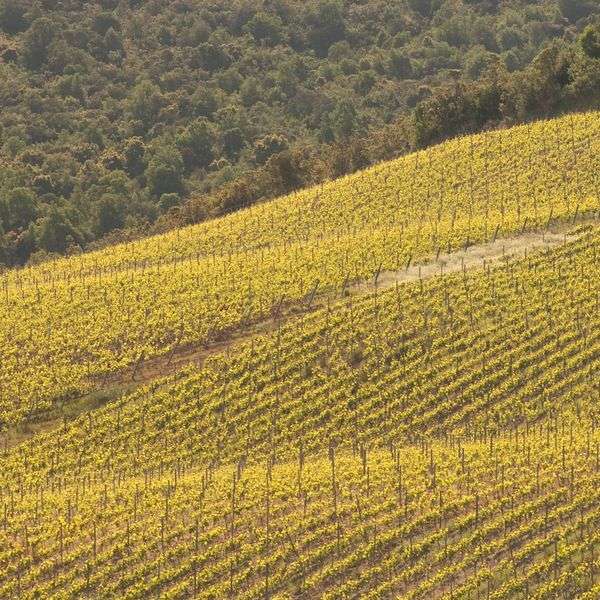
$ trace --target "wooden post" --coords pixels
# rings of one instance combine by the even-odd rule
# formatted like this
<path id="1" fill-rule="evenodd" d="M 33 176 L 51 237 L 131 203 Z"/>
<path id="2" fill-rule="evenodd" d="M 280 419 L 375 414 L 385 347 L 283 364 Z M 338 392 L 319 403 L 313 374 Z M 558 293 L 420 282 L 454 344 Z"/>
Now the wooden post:
<path id="1" fill-rule="evenodd" d="M 378 281 L 382 268 L 382 263 L 380 263 L 378 268 L 374 276 L 374 287 L 377 288 L 377 285 Z"/>
<path id="2" fill-rule="evenodd" d="M 144 357 L 144 351 L 142 351 L 139 356 L 137 361 L 136 361 L 132 375 L 132 381 L 135 381 L 135 377 L 137 373 L 139 367 Z"/>
<path id="3" fill-rule="evenodd" d="M 314 287 L 309 297 L 307 305 L 307 310 L 310 310 L 313 301 L 317 291 L 319 284 L 319 280 L 316 280 Z"/>
<path id="4" fill-rule="evenodd" d="M 340 297 L 343 297 L 349 282 L 350 272 L 348 272 L 342 285 L 341 291 L 340 293 Z"/>

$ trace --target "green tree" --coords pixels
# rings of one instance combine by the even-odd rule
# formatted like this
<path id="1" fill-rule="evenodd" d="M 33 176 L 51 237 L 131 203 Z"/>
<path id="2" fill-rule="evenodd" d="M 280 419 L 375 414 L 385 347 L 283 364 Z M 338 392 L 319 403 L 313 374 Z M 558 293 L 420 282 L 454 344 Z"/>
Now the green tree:
<path id="1" fill-rule="evenodd" d="M 176 193 L 166 193 L 162 194 L 159 200 L 159 205 L 162 212 L 167 212 L 172 208 L 180 205 L 181 201 L 180 195 Z"/>
<path id="2" fill-rule="evenodd" d="M 37 216 L 37 206 L 35 198 L 32 192 L 26 188 L 20 187 L 12 190 L 7 194 L 6 205 L 8 216 L 7 224 L 9 229 L 15 229 L 24 228 L 28 226 L 30 222 L 34 221 Z"/>
<path id="3" fill-rule="evenodd" d="M 288 145 L 287 141 L 284 136 L 274 134 L 270 134 L 256 142 L 254 150 L 255 159 L 258 164 L 265 164 L 270 157 L 287 149 Z"/>
<path id="4" fill-rule="evenodd" d="M 214 146 L 216 139 L 214 128 L 210 122 L 204 118 L 199 118 L 194 121 L 182 132 L 177 136 L 176 141 L 178 147 L 181 152 L 186 168 L 202 167 L 206 167 L 214 160 Z"/>
<path id="5" fill-rule="evenodd" d="M 149 81 L 142 81 L 133 88 L 128 100 L 128 109 L 133 118 L 141 122 L 146 129 L 150 128 L 154 123 L 163 104 L 163 98 L 158 86 Z"/>
<path id="6" fill-rule="evenodd" d="M 449 136 L 460 132 L 467 127 L 471 117 L 475 112 L 475 108 L 463 86 L 459 85 L 431 97 L 418 104 L 413 115 L 414 136 L 413 145 L 420 148 L 436 142 Z"/>
<path id="7" fill-rule="evenodd" d="M 343 40 L 331 45 L 328 51 L 328 60 L 334 62 L 339 62 L 343 59 L 351 57 L 353 53 L 350 44 L 345 40 Z"/>
<path id="8" fill-rule="evenodd" d="M 102 11 L 94 16 L 92 23 L 92 30 L 99 35 L 103 36 L 111 29 L 118 31 L 121 29 L 119 21 L 113 12 L 107 11 Z"/>
<path id="9" fill-rule="evenodd" d="M 304 183 L 300 175 L 301 171 L 297 162 L 297 158 L 291 150 L 285 150 L 271 156 L 264 167 L 269 176 L 272 187 L 280 193 L 286 193 L 292 190 L 300 188 Z"/>
<path id="10" fill-rule="evenodd" d="M 123 52 L 123 41 L 121 36 L 111 26 L 104 36 L 103 41 L 105 48 L 109 51 Z"/>
<path id="11" fill-rule="evenodd" d="M 566 18 L 571 22 L 575 22 L 582 18 L 586 17 L 592 10 L 594 6 L 592 3 L 587 0 L 559 0 L 558 4 L 562 14 Z"/>
<path id="12" fill-rule="evenodd" d="M 239 127 L 234 127 L 226 130 L 222 135 L 222 144 L 225 155 L 230 159 L 237 159 L 245 143 L 244 135 Z"/>
<path id="13" fill-rule="evenodd" d="M 218 107 L 218 103 L 214 92 L 212 89 L 205 87 L 201 87 L 193 93 L 190 99 L 190 106 L 192 115 L 198 117 L 205 117 L 209 118 L 214 114 Z"/>
<path id="14" fill-rule="evenodd" d="M 35 249 L 35 229 L 32 222 L 28 228 L 20 232 L 15 236 L 12 248 L 13 260 L 14 264 L 24 264 Z"/>
<path id="15" fill-rule="evenodd" d="M 12 263 L 11 259 L 10 246 L 8 238 L 6 235 L 0 220 L 0 264 L 8 265 Z"/>
<path id="16" fill-rule="evenodd" d="M 248 107 L 252 106 L 262 99 L 262 90 L 257 78 L 253 77 L 249 77 L 245 79 L 240 88 L 240 97 L 244 106 Z"/>
<path id="17" fill-rule="evenodd" d="M 121 198 L 113 194 L 103 194 L 94 206 L 93 213 L 93 220 L 92 224 L 94 232 L 97 236 L 102 236 L 112 231 L 123 227 L 125 219 L 125 207 Z"/>
<path id="18" fill-rule="evenodd" d="M 159 199 L 162 194 L 173 193 L 181 194 L 183 191 L 183 181 L 184 165 L 182 156 L 180 152 L 176 147 L 168 146 L 160 146 L 150 161 L 146 170 L 146 174 L 148 187 L 151 194 Z"/>
<path id="19" fill-rule="evenodd" d="M 132 137 L 127 140 L 124 145 L 123 152 L 125 159 L 125 168 L 128 174 L 133 177 L 137 177 L 143 173 L 145 167 L 144 160 L 146 149 L 146 147 L 143 141 L 140 137 Z"/>
<path id="20" fill-rule="evenodd" d="M 47 215 L 40 220 L 36 228 L 36 246 L 48 252 L 64 253 L 69 246 L 83 243 L 83 237 L 67 216 L 64 210 L 56 206 L 51 206 Z"/>
<path id="21" fill-rule="evenodd" d="M 432 5 L 431 0 L 408 0 L 408 3 L 411 9 L 413 10 L 423 17 L 427 17 L 431 16 L 432 9 Z"/>
<path id="22" fill-rule="evenodd" d="M 580 45 L 587 56 L 593 59 L 600 59 L 600 27 L 596 26 L 595 27 L 590 25 L 586 27 L 580 38 Z"/>
<path id="23" fill-rule="evenodd" d="M 125 158 L 123 154 L 114 148 L 110 148 L 105 150 L 100 157 L 100 162 L 106 169 L 111 170 L 122 170 L 125 165 Z"/>
<path id="24" fill-rule="evenodd" d="M 571 76 L 570 71 L 570 58 L 562 49 L 558 43 L 544 49 L 538 54 L 523 76 L 523 83 L 520 89 L 518 104 L 520 116 L 527 114 L 536 114 L 544 116 L 552 112 L 560 103 L 563 97 L 563 88 L 570 83 Z"/>
<path id="25" fill-rule="evenodd" d="M 372 71 L 369 70 L 360 72 L 357 76 L 354 84 L 354 88 L 356 92 L 362 95 L 368 94 L 376 83 L 376 78 Z"/>
<path id="26" fill-rule="evenodd" d="M 322 0 L 319 4 L 316 11 L 309 14 L 308 23 L 309 28 L 308 37 L 311 44 L 318 56 L 323 57 L 327 56 L 329 48 L 335 43 L 344 39 L 346 34 L 346 27 L 342 7 L 339 2 L 332 0 Z"/>
<path id="27" fill-rule="evenodd" d="M 9 34 L 15 34 L 27 30 L 27 20 L 25 17 L 26 9 L 22 1 L 17 0 L 0 0 L 0 29 Z"/>
<path id="28" fill-rule="evenodd" d="M 244 27 L 243 30 L 251 34 L 257 41 L 265 43 L 270 46 L 273 46 L 282 42 L 284 38 L 284 26 L 280 17 L 275 14 L 262 12 L 258 12 L 252 18 Z"/>
<path id="29" fill-rule="evenodd" d="M 199 45 L 196 56 L 198 64 L 192 66 L 199 66 L 211 72 L 226 68 L 231 65 L 232 60 L 231 58 L 224 48 L 215 44 L 208 42 Z"/>
<path id="30" fill-rule="evenodd" d="M 392 49 L 387 66 L 388 73 L 398 79 L 406 79 L 412 77 L 413 73 L 412 64 L 410 59 L 404 52 Z"/>
<path id="31" fill-rule="evenodd" d="M 331 128 L 337 140 L 343 140 L 349 137 L 356 130 L 358 122 L 358 115 L 355 107 L 351 101 L 347 100 L 343 100 L 337 104 L 330 117 L 331 124 Z"/>
<path id="32" fill-rule="evenodd" d="M 48 51 L 56 36 L 56 26 L 51 20 L 45 17 L 40 17 L 33 22 L 31 26 L 24 35 L 23 44 L 23 57 L 25 64 L 29 69 L 36 70 L 40 69 L 44 64 L 48 56 Z"/>

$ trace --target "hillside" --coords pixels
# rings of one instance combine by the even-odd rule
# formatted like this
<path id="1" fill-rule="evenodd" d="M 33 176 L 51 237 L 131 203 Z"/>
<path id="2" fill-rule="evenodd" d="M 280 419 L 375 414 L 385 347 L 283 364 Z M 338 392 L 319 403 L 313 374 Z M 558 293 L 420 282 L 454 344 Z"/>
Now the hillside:
<path id="1" fill-rule="evenodd" d="M 261 458 L 272 454 L 291 460 L 300 444 L 307 451 L 318 450 L 327 439 L 354 440 L 357 445 L 376 439 L 411 439 L 449 434 L 499 433 L 514 424 L 526 424 L 567 413 L 592 419 L 597 416 L 599 319 L 598 230 L 593 231 L 553 250 L 540 250 L 525 259 L 507 260 L 498 264 L 348 297 L 308 314 L 303 314 L 224 353 L 215 353 L 205 364 L 152 383 L 45 436 L 38 436 L 14 449 L 16 473 L 7 461 L 3 466 L 3 476 L 18 479 L 21 452 L 30 471 L 19 475 L 35 484 L 49 474 L 64 477 L 82 469 L 101 470 L 104 464 L 126 475 L 140 468 L 156 468 L 173 460 L 236 463 L 251 456 Z"/>
<path id="2" fill-rule="evenodd" d="M 4 445 L 0 457 L 0 598 L 347 598 L 592 600 L 600 595 L 599 519 L 600 257 L 600 113 L 590 112 L 450 141 L 367 170 L 198 225 L 91 253 L 6 272 L 0 288 L 0 391 Z"/>
<path id="3" fill-rule="evenodd" d="M 4 597 L 177 598 L 348 598 L 465 598 L 480 594 L 494 598 L 596 598 L 598 561 L 598 433 L 575 424 L 562 433 L 563 421 L 476 441 L 455 439 L 416 446 L 354 452 L 338 448 L 318 457 L 306 457 L 293 463 L 266 463 L 255 467 L 201 468 L 180 460 L 162 469 L 145 469 L 143 477 L 122 479 L 117 468 L 64 478 L 53 477 L 36 492 L 13 490 L 0 538 L 12 550 L 3 552 L 2 593 Z"/>
<path id="4" fill-rule="evenodd" d="M 562 246 L 498 265 L 355 296 L 293 320 L 269 335 L 212 358 L 202 369 L 191 369 L 151 385 L 8 451 L 0 458 L 4 512 L 0 536 L 3 562 L 2 593 L 5 597 L 244 598 L 282 597 L 467 598 L 477 593 L 494 598 L 555 598 L 596 597 L 599 446 L 596 399 L 599 391 L 598 301 L 600 237 L 595 229 Z"/>
<path id="5" fill-rule="evenodd" d="M 100 243 L 143 236 L 183 222 L 196 221 L 346 173 L 452 136 L 560 113 L 563 109 L 597 108 L 600 74 L 595 48 L 599 8 L 596 0 L 360 0 L 150 0 L 101 0 L 97 2 L 0 0 L 0 267 L 41 261 L 56 254 L 74 254 Z"/>
<path id="6" fill-rule="evenodd" d="M 1 281 L 0 326 L 0 413 L 5 424 L 17 424 L 64 403 L 70 398 L 91 389 L 110 374 L 126 368 L 136 369 L 143 361 L 184 348 L 218 341 L 274 314 L 326 295 L 338 295 L 347 285 L 385 271 L 399 271 L 410 264 L 475 244 L 598 214 L 597 174 L 600 170 L 600 114 L 588 113 L 453 141 L 296 194 L 210 222 L 149 239 L 6 274 Z"/>

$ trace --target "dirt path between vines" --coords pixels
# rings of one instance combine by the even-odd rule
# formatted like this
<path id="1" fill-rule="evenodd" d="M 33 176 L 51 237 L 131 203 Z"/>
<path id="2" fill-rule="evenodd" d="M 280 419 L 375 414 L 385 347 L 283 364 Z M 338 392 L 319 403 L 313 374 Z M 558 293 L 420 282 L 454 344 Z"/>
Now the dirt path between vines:
<path id="1" fill-rule="evenodd" d="M 402 271 L 383 271 L 378 278 L 378 288 L 382 289 L 393 286 L 398 282 L 409 282 L 455 272 L 465 269 L 472 269 L 493 264 L 508 257 L 513 258 L 521 258 L 540 248 L 550 248 L 573 240 L 580 236 L 562 232 L 547 232 L 543 233 L 530 232 L 507 238 L 497 239 L 496 241 L 470 246 L 464 250 L 458 251 L 448 254 L 440 254 L 437 258 L 419 262 Z M 372 290 L 374 286 L 372 281 L 354 286 L 358 290 L 365 292 Z"/>
<path id="2" fill-rule="evenodd" d="M 327 299 L 332 299 L 332 294 L 315 295 L 310 306 L 297 302 L 282 306 L 277 318 L 271 317 L 223 332 L 215 339 L 206 343 L 178 347 L 169 354 L 150 358 L 131 367 L 93 380 L 94 390 L 68 403 L 63 413 L 48 415 L 38 421 L 25 424 L 7 438 L 5 445 L 10 447 L 39 432 L 48 430 L 60 424 L 63 419 L 69 420 L 84 412 L 97 408 L 145 384 L 164 376 L 174 374 L 191 365 L 199 367 L 210 357 L 221 352 L 226 352 L 238 345 L 274 330 L 281 323 L 303 313 L 312 312 L 326 305 Z M 480 268 L 484 265 L 492 265 L 506 258 L 516 258 L 523 257 L 538 249 L 555 247 L 580 237 L 578 233 L 569 233 L 575 228 L 563 225 L 546 232 L 528 232 L 482 244 L 473 245 L 463 250 L 419 261 L 399 271 L 382 271 L 377 278 L 377 290 L 385 289 L 400 283 L 416 281 L 459 271 Z M 375 289 L 375 278 L 369 281 L 351 284 L 345 289 L 346 295 L 356 295 L 368 293 Z M 586 223 L 598 223 L 595 219 Z"/>
<path id="3" fill-rule="evenodd" d="M 546 247 L 554 247 L 579 237 L 563 232 L 550 232 L 542 233 L 530 232 L 524 234 L 483 244 L 474 245 L 464 250 L 446 254 L 440 254 L 438 258 L 418 262 L 400 271 L 384 271 L 379 274 L 377 281 L 377 289 L 385 289 L 393 286 L 397 283 L 409 282 L 455 272 L 465 269 L 469 270 L 482 267 L 485 261 L 485 265 L 492 265 L 508 257 L 513 258 L 523 257 L 535 250 Z M 105 382 L 113 384 L 131 382 L 143 383 L 177 371 L 190 364 L 201 366 L 207 357 L 225 351 L 238 344 L 274 330 L 278 324 L 302 313 L 312 312 L 326 305 L 327 297 L 331 298 L 330 293 L 315 297 L 309 308 L 296 302 L 282 308 L 277 319 L 272 317 L 221 333 L 217 339 L 206 344 L 197 344 L 179 348 L 170 355 L 152 358 L 135 367 L 111 375 Z M 352 284 L 347 287 L 346 292 L 351 295 L 364 294 L 374 290 L 375 284 L 374 280 Z"/>

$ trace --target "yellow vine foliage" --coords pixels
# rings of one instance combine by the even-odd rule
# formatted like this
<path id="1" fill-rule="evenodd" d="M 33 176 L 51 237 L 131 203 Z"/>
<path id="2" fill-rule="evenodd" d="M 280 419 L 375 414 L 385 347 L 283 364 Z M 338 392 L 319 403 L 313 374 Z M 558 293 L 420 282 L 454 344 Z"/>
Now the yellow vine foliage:
<path id="1" fill-rule="evenodd" d="M 600 433 L 597 420 L 600 385 L 600 231 L 588 225 L 573 242 L 520 259 L 337 300 L 329 306 L 291 320 L 270 334 L 212 358 L 208 363 L 159 381 L 0 454 L 0 597 L 13 598 L 382 598 L 437 599 L 595 598 L 600 577 Z"/>
<path id="2" fill-rule="evenodd" d="M 351 440 L 356 448 L 375 438 L 385 443 L 453 435 L 473 436 L 474 432 L 499 433 L 516 424 L 527 424 L 564 415 L 574 419 L 600 417 L 597 401 L 600 393 L 600 231 L 594 230 L 561 247 L 537 252 L 522 260 L 508 260 L 498 266 L 452 274 L 340 300 L 326 308 L 291 319 L 270 334 L 245 343 L 230 352 L 215 355 L 200 368 L 193 367 L 143 387 L 48 434 L 39 434 L 10 452 L 1 464 L 0 483 L 18 480 L 35 487 L 47 478 L 117 468 L 123 476 L 142 476 L 143 470 L 180 460 L 214 464 L 266 459 L 274 454 L 281 460 L 293 460 L 300 445 L 307 452 L 319 452 L 325 443 Z"/>
<path id="3" fill-rule="evenodd" d="M 600 115 L 588 113 L 481 135 L 457 139 L 345 178 L 203 224 L 149 239 L 5 274 L 0 284 L 0 419 L 4 426 L 22 421 L 88 389 L 92 380 L 150 357 L 169 352 L 174 346 L 206 342 L 250 320 L 262 318 L 283 300 L 294 302 L 312 293 L 341 288 L 344 282 L 370 277 L 380 269 L 394 270 L 435 253 L 521 231 L 543 227 L 550 221 L 572 218 L 598 210 L 598 181 L 600 170 Z"/>
<path id="4" fill-rule="evenodd" d="M 50 478 L 35 489 L 16 481 L 4 500 L 4 514 L 0 521 L 0 593 L 3 598 L 265 598 L 408 598 L 412 599 L 486 597 L 505 600 L 526 596 L 536 598 L 593 598 L 600 561 L 596 547 L 600 539 L 600 497 L 599 432 L 592 423 L 549 421 L 475 439 L 454 438 L 379 449 L 332 447 L 328 452 L 294 461 L 204 468 L 186 460 L 146 471 L 141 478 L 121 478 L 117 470 Z"/>

